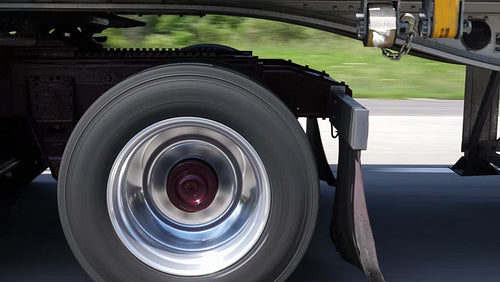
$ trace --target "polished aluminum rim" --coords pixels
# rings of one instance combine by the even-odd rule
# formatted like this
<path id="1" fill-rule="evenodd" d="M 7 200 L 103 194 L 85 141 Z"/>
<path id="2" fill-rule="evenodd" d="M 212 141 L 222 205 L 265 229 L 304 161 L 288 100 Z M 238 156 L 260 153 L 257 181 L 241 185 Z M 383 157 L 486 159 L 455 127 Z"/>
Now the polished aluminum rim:
<path id="1" fill-rule="evenodd" d="M 196 276 L 210 274 L 229 267 L 245 256 L 254 246 L 260 237 L 267 222 L 271 201 L 269 180 L 262 161 L 254 149 L 242 136 L 232 129 L 216 121 L 194 117 L 180 117 L 160 121 L 146 128 L 133 137 L 120 152 L 112 167 L 107 186 L 107 204 L 109 215 L 115 231 L 122 242 L 130 252 L 145 264 L 162 272 L 182 276 Z M 167 183 L 168 175 L 177 164 L 187 160 L 198 160 L 209 165 L 217 176 L 217 192 L 207 207 L 194 212 L 181 209 L 167 195 Z"/>

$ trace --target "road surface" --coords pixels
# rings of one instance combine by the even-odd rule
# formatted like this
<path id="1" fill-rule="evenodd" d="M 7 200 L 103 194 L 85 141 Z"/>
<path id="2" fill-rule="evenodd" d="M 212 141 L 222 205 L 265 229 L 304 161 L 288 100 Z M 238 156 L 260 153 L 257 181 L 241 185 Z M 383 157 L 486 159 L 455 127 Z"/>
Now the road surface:
<path id="1" fill-rule="evenodd" d="M 365 185 L 368 205 L 381 265 L 387 281 L 500 281 L 500 177 L 477 177 L 461 178 L 449 171 L 446 166 L 455 162 L 460 155 L 461 102 L 424 100 L 389 102 L 361 100 L 371 110 L 369 151 L 363 153 Z M 91 281 L 73 257 L 64 239 L 57 214 L 56 183 L 49 175 L 42 175 L 16 197 L 0 202 L 0 281 Z M 320 214 L 313 240 L 302 262 L 289 281 L 366 281 L 360 271 L 340 259 L 329 239 L 329 224 L 335 190 L 322 182 L 321 193 Z M 325 139 L 330 134 L 328 124 L 322 122 L 322 132 Z M 335 143 L 331 143 L 326 147 L 329 153 L 336 154 Z M 330 155 L 331 164 L 336 162 L 335 155 Z M 407 163 L 418 164 L 413 166 L 403 165 Z"/>
<path id="2" fill-rule="evenodd" d="M 364 173 L 367 199 L 381 266 L 387 281 L 452 281 L 497 282 L 500 276 L 500 179 L 495 177 L 484 177 L 462 178 L 450 173 L 445 167 L 365 166 Z M 49 175 L 42 175 L 16 199 L 2 204 L 0 232 L 0 281 L 90 281 L 71 254 L 62 233 L 57 212 L 56 183 Z M 321 191 L 320 215 L 313 240 L 302 262 L 289 281 L 328 281 L 347 282 L 366 281 L 360 271 L 340 259 L 329 239 L 328 231 L 335 190 L 322 182 Z"/>

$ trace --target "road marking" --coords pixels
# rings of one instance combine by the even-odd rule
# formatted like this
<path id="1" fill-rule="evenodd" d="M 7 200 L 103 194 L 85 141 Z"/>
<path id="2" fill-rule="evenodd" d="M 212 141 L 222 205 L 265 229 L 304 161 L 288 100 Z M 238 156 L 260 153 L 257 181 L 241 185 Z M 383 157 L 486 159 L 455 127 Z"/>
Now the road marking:
<path id="1" fill-rule="evenodd" d="M 44 175 L 50 175 L 51 173 L 50 169 L 47 169 L 41 173 Z"/>

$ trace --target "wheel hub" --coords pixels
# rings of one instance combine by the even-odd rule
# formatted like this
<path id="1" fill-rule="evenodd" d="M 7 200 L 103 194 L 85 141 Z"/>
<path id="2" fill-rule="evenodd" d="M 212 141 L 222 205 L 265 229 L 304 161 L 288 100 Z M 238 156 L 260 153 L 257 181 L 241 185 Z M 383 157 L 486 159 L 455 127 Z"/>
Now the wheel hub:
<path id="1" fill-rule="evenodd" d="M 212 120 L 194 117 L 176 117 L 157 122 L 137 133 L 125 146 L 116 158 L 108 181 L 107 202 L 110 218 L 117 235 L 130 252 L 146 265 L 168 274 L 183 276 L 207 275 L 229 267 L 241 259 L 255 246 L 267 223 L 270 209 L 270 185 L 266 170 L 258 154 L 244 138 L 231 128 Z"/>
<path id="2" fill-rule="evenodd" d="M 204 161 L 197 159 L 188 159 L 180 162 L 170 171 L 167 182 L 167 194 L 170 200 L 176 208 L 186 212 L 197 212 L 206 209 L 213 201 L 217 193 L 218 187 L 218 182 L 217 177 L 212 167 Z"/>

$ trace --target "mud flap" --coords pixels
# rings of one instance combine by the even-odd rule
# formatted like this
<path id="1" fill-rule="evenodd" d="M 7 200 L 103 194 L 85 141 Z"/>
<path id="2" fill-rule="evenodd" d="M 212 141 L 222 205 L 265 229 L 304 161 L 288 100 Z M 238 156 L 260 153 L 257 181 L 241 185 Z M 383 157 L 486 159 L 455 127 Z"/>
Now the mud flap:
<path id="1" fill-rule="evenodd" d="M 360 154 L 360 150 L 354 150 L 344 141 L 339 139 L 339 162 L 337 176 L 337 182 L 331 228 L 331 236 L 342 258 L 361 269 L 370 281 L 384 281 L 378 262 L 375 245 L 365 199 L 364 189 L 361 171 Z"/>
<path id="2" fill-rule="evenodd" d="M 360 156 L 362 150 L 366 149 L 368 134 L 368 110 L 347 95 L 332 88 L 335 115 L 330 120 L 337 129 L 339 136 L 339 158 L 334 206 L 330 232 L 337 249 L 343 259 L 351 263 L 361 269 L 370 281 L 385 281 L 379 266 L 376 251 L 375 244 L 367 209 L 362 176 Z"/>

